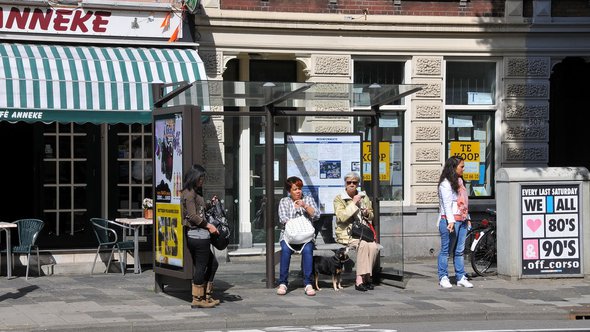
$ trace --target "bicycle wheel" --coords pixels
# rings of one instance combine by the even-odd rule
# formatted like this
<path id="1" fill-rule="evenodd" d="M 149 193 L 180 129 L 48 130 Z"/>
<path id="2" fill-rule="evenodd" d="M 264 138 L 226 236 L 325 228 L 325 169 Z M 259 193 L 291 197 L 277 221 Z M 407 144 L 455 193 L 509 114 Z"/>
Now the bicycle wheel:
<path id="1" fill-rule="evenodd" d="M 471 255 L 471 262 L 473 269 L 478 275 L 483 276 L 491 275 L 497 273 L 496 250 L 496 234 L 494 229 L 485 233 L 476 245 Z"/>

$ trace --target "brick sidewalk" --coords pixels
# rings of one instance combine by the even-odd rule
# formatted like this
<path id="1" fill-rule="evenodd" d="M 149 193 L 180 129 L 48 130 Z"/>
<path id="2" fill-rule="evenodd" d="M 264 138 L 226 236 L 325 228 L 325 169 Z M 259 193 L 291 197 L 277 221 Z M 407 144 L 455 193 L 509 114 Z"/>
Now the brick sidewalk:
<path id="1" fill-rule="evenodd" d="M 147 331 L 242 328 L 266 325 L 352 323 L 376 323 L 422 321 L 443 321 L 457 318 L 449 312 L 460 312 L 471 320 L 516 319 L 567 319 L 571 315 L 584 315 L 590 312 L 590 282 L 582 278 L 509 280 L 499 277 L 473 278 L 475 289 L 455 288 L 444 290 L 437 286 L 435 260 L 405 262 L 405 289 L 383 284 L 366 293 L 355 291 L 353 285 L 354 273 L 345 273 L 345 289 L 338 292 L 331 290 L 330 276 L 322 276 L 322 290 L 314 297 L 304 296 L 297 260 L 293 257 L 289 294 L 277 297 L 274 289 L 266 289 L 264 258 L 247 262 L 221 264 L 216 277 L 216 296 L 224 302 L 214 309 L 190 309 L 190 291 L 169 288 L 165 293 L 153 293 L 154 275 L 150 269 L 140 275 L 128 274 L 124 276 L 117 273 L 89 275 L 59 275 L 25 279 L 21 277 L 10 280 L 0 279 L 0 329 L 24 331 L 45 330 L 73 331 L 136 330 Z M 386 272 L 389 264 L 381 263 Z"/>

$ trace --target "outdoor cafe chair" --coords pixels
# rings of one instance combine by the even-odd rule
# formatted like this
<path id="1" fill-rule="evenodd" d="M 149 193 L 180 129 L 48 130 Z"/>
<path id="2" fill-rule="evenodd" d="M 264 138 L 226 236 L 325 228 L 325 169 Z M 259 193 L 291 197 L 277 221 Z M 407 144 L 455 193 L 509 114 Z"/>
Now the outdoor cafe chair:
<path id="1" fill-rule="evenodd" d="M 26 280 L 28 280 L 31 250 L 35 249 L 37 256 L 37 265 L 38 275 L 40 276 L 41 271 L 40 266 L 39 246 L 35 244 L 39 234 L 44 226 L 44 221 L 37 219 L 21 219 L 13 222 L 13 223 L 17 224 L 18 240 L 18 245 L 14 245 L 11 249 L 12 255 L 17 254 L 27 254 Z M 12 258 L 12 265 L 16 261 Z M 6 249 L 1 252 L 6 252 Z"/>
<path id="2" fill-rule="evenodd" d="M 113 226 L 128 229 L 130 229 L 130 227 L 117 223 L 117 222 L 101 218 L 91 218 L 93 229 L 99 244 L 96 253 L 91 272 L 93 274 L 96 262 L 101 250 L 110 249 L 109 259 L 104 273 L 108 273 L 115 248 L 118 252 L 121 271 L 124 276 L 126 270 L 126 259 L 127 251 L 134 251 L 134 244 L 133 240 L 119 241 L 119 238 L 116 229 L 112 228 Z"/>

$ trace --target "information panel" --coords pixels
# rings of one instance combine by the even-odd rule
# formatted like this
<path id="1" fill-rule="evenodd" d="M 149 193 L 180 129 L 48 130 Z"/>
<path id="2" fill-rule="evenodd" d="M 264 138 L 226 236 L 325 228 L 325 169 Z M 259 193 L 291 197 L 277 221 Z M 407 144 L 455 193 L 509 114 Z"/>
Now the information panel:
<path id="1" fill-rule="evenodd" d="M 345 189 L 344 176 L 353 170 L 361 175 L 361 134 L 285 134 L 287 176 L 296 176 L 302 178 L 304 186 L 303 191 L 304 195 L 312 195 L 319 207 L 321 214 L 334 214 L 333 204 L 334 198 Z"/>
<path id="2" fill-rule="evenodd" d="M 155 243 L 156 263 L 165 265 L 169 268 L 183 268 L 183 228 L 181 220 L 180 196 L 182 184 L 182 115 L 178 113 L 160 116 L 156 117 L 154 121 L 155 126 L 154 133 L 154 149 L 155 163 L 154 167 L 155 179 L 155 196 L 154 205 L 155 217 Z"/>
<path id="3" fill-rule="evenodd" d="M 569 185 L 521 185 L 522 237 L 522 275 L 575 275 L 581 273 L 580 232 L 579 184 Z"/>

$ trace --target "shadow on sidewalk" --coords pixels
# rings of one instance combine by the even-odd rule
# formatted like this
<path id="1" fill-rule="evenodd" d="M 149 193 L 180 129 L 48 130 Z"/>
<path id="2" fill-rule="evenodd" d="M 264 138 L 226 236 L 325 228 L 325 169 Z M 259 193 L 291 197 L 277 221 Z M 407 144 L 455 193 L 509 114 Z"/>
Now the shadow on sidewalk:
<path id="1" fill-rule="evenodd" d="M 215 280 L 213 294 L 213 298 L 218 299 L 222 302 L 237 302 L 243 300 L 241 296 L 230 293 L 228 291 L 236 286 L 230 283 L 220 280 Z M 192 302 L 192 296 L 190 286 L 184 287 L 177 285 L 166 285 L 164 289 L 164 293 L 180 300 L 184 301 L 188 303 Z"/>
<path id="2" fill-rule="evenodd" d="M 38 289 L 39 289 L 39 287 L 35 285 L 25 287 L 17 289 L 17 292 L 11 292 L 4 294 L 0 297 L 0 302 L 2 302 L 9 299 L 18 299 Z"/>

